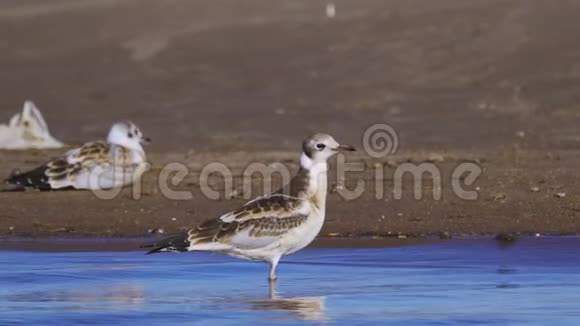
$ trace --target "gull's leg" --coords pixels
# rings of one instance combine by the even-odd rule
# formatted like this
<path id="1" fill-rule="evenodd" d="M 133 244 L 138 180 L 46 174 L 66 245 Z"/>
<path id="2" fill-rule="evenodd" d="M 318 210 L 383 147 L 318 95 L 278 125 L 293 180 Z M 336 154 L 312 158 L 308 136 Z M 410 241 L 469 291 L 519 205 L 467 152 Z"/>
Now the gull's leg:
<path id="1" fill-rule="evenodd" d="M 276 268 L 278 263 L 280 259 L 280 256 L 276 257 L 275 257 L 269 262 L 270 264 L 270 272 L 268 280 L 269 282 L 269 289 L 270 299 L 274 299 L 276 296 L 276 279 L 277 281 L 276 272 Z"/>
<path id="2" fill-rule="evenodd" d="M 274 257 L 269 263 L 270 263 L 270 268 L 269 281 L 271 282 L 276 280 L 277 279 L 276 274 L 276 268 L 280 259 L 280 256 L 276 256 L 278 257 Z"/>
<path id="3" fill-rule="evenodd" d="M 270 299 L 275 299 L 276 297 L 276 280 L 273 280 L 269 279 L 269 295 Z"/>

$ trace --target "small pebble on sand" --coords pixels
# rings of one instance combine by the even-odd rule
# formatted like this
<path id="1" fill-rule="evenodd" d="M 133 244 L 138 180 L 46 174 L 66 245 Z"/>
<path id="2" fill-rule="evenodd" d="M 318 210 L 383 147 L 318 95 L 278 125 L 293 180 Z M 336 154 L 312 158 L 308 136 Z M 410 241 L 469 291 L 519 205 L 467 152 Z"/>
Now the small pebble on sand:
<path id="1" fill-rule="evenodd" d="M 555 194 L 554 197 L 558 198 L 562 198 L 566 197 L 566 193 L 564 192 L 559 192 Z"/>
<path id="2" fill-rule="evenodd" d="M 450 233 L 448 232 L 442 232 L 439 234 L 439 238 L 443 240 L 453 239 L 452 238 L 452 237 Z"/>
<path id="3" fill-rule="evenodd" d="M 328 3 L 326 6 L 325 13 L 326 11 L 326 16 L 329 18 L 334 18 L 336 15 L 336 6 L 332 3 Z"/>
<path id="4" fill-rule="evenodd" d="M 507 199 L 507 195 L 505 193 L 501 192 L 500 193 L 496 193 L 496 194 L 492 196 L 492 199 L 496 201 L 502 201 L 506 199 Z"/>
<path id="5" fill-rule="evenodd" d="M 428 155 L 427 161 L 433 163 L 437 163 L 444 162 L 445 159 L 444 159 L 443 155 L 442 155 L 438 153 L 432 153 Z"/>

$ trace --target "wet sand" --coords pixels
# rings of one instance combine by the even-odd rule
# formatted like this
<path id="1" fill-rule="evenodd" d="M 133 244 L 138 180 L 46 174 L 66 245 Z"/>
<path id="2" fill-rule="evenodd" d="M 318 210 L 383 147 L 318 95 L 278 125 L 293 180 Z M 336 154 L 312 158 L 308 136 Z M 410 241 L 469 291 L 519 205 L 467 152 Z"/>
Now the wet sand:
<path id="1" fill-rule="evenodd" d="M 383 1 L 336 1 L 337 15 L 331 20 L 324 15 L 325 1 L 277 2 L 258 0 L 241 3 L 229 1 L 171 1 L 162 5 L 154 1 L 59 1 L 46 4 L 42 1 L 5 1 L 0 4 L 0 89 L 0 121 L 7 121 L 28 97 L 38 103 L 55 137 L 73 145 L 104 137 L 109 125 L 116 120 L 132 119 L 155 141 L 148 150 L 153 169 L 144 179 L 142 199 L 134 200 L 128 188 L 113 200 L 102 200 L 89 192 L 36 192 L 0 193 L 0 234 L 4 237 L 139 237 L 176 232 L 235 208 L 245 199 L 209 200 L 199 191 L 199 173 L 209 163 L 222 162 L 232 170 L 238 193 L 243 169 L 253 162 L 281 162 L 295 172 L 298 144 L 307 134 L 322 130 L 358 147 L 365 129 L 375 123 L 389 123 L 399 132 L 399 152 L 377 160 L 360 153 L 348 157 L 348 162 L 362 162 L 366 171 L 347 174 L 344 186 L 351 190 L 359 179 L 367 183 L 363 196 L 348 202 L 332 190 L 328 198 L 328 219 L 321 235 L 330 236 L 435 237 L 446 231 L 452 236 L 491 235 L 501 232 L 560 234 L 580 234 L 579 178 L 580 152 L 580 46 L 572 32 L 580 26 L 577 17 L 580 1 L 559 2 L 503 0 Z M 442 200 L 432 200 L 432 180 L 425 179 L 423 200 L 414 200 L 410 181 L 405 184 L 403 199 L 393 199 L 393 172 L 404 162 L 434 162 L 442 174 Z M 167 200 L 158 187 L 159 170 L 167 163 L 181 162 L 191 170 L 189 176 L 174 189 L 191 191 L 194 199 L 183 201 Z M 478 201 L 460 200 L 451 190 L 451 172 L 459 163 L 474 162 L 484 170 L 470 190 L 480 189 Z M 16 168 L 28 170 L 59 151 L 0 151 L 0 178 Z M 383 197 L 376 200 L 375 172 L 379 168 L 384 170 Z M 210 183 L 224 196 L 223 182 L 217 178 Z M 331 173 L 331 190 L 335 189 L 336 175 Z M 257 190 L 261 180 L 254 180 Z"/>
<path id="2" fill-rule="evenodd" d="M 144 243 L 154 241 L 155 237 L 141 238 L 50 238 L 46 237 L 40 238 L 13 238 L 0 238 L 0 250 L 36 252 L 116 252 L 139 251 L 146 252 L 147 250 L 139 247 Z M 433 243 L 437 242 L 442 240 L 419 238 L 397 239 L 399 238 L 340 238 L 318 237 L 309 247 L 315 248 L 378 248 L 395 247 Z"/>

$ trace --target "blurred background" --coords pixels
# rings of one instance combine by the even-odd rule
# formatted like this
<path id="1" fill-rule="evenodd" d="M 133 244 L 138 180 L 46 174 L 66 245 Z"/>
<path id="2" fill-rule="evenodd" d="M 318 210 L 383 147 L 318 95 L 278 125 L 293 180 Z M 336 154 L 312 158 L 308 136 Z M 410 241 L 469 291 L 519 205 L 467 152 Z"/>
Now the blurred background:
<path id="1" fill-rule="evenodd" d="M 19 110 L 24 99 L 31 99 L 39 106 L 56 138 L 76 143 L 104 137 L 112 121 L 131 119 L 155 140 L 154 150 L 257 148 L 262 149 L 294 149 L 304 136 L 315 131 L 326 131 L 347 142 L 357 142 L 367 126 L 384 121 L 398 130 L 402 149 L 433 148 L 472 150 L 500 148 L 516 142 L 530 148 L 568 148 L 580 145 L 578 126 L 580 119 L 580 44 L 578 40 L 580 1 L 506 0 L 359 0 L 355 1 L 187 0 L 3 0 L 0 4 L 0 120 L 4 122 Z"/>

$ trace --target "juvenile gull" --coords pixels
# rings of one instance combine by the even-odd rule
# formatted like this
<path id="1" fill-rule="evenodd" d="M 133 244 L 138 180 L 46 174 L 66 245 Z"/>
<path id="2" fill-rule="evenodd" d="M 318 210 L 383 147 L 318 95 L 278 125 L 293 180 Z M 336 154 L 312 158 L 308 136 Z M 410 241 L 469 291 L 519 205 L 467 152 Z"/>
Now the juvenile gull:
<path id="1" fill-rule="evenodd" d="M 205 221 L 187 232 L 168 237 L 156 242 L 143 245 L 144 248 L 152 248 L 148 253 L 168 251 L 208 251 L 217 252 L 243 259 L 268 262 L 270 266 L 269 280 L 276 280 L 276 267 L 281 257 L 295 252 L 305 247 L 312 242 L 321 229 L 325 218 L 327 186 L 327 160 L 339 151 L 355 151 L 353 147 L 339 144 L 334 138 L 326 134 L 316 134 L 303 141 L 299 171 L 284 188 L 273 194 L 257 198 L 245 204 L 241 208 L 216 218 Z"/>
<path id="2" fill-rule="evenodd" d="M 106 142 L 93 142 L 87 143 L 80 147 L 69 151 L 59 158 L 53 159 L 42 165 L 30 171 L 22 173 L 15 173 L 7 179 L 5 183 L 27 188 L 34 188 L 42 190 L 69 189 L 89 189 L 94 190 L 116 188 L 131 184 L 135 180 L 139 178 L 147 169 L 146 157 L 142 144 L 150 142 L 133 122 L 120 122 L 114 124 L 111 128 Z"/>

